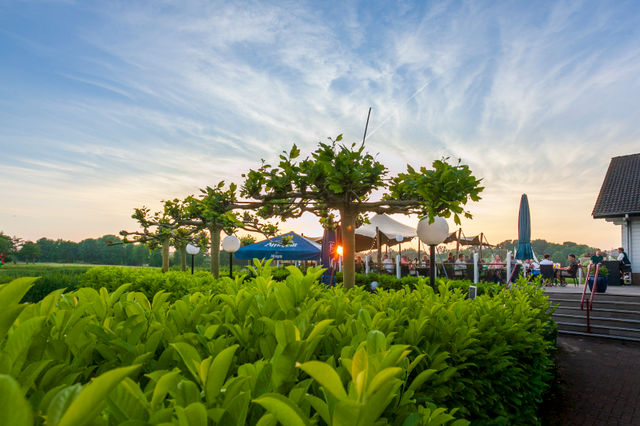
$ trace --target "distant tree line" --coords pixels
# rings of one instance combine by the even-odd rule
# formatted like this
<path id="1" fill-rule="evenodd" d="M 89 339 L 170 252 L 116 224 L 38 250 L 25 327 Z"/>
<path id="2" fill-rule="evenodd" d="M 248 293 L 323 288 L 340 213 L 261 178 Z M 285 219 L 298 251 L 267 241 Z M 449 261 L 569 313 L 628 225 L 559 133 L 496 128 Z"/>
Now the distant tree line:
<path id="1" fill-rule="evenodd" d="M 533 251 L 540 260 L 545 254 L 551 255 L 551 259 L 555 262 L 566 264 L 568 254 L 575 254 L 578 258 L 589 255 L 595 252 L 596 248 L 586 245 L 568 241 L 561 244 L 548 242 L 542 239 L 532 240 L 531 244 Z M 496 247 L 504 251 L 509 250 L 513 252 L 517 249 L 518 244 L 518 240 L 506 240 L 496 245 Z"/>
<path id="2" fill-rule="evenodd" d="M 149 249 L 145 244 L 121 244 L 122 240 L 118 237 L 113 235 L 106 235 L 95 239 L 91 238 L 76 242 L 60 239 L 55 240 L 46 238 L 39 238 L 36 242 L 26 241 L 21 238 L 8 236 L 0 231 L 0 253 L 5 262 L 46 263 L 71 263 L 105 265 L 140 266 L 147 266 L 160 267 L 162 263 L 162 254 L 161 249 Z M 210 262 L 208 252 L 203 251 L 194 257 L 194 266 L 199 267 L 206 267 Z M 180 264 L 180 253 L 176 250 L 173 254 L 172 263 L 176 265 Z M 220 264 L 226 267 L 229 263 L 228 256 L 222 256 Z M 242 238 L 243 245 L 253 243 L 253 238 Z M 243 265 L 248 262 L 234 260 L 234 264 Z M 188 264 L 191 260 L 189 255 Z"/>

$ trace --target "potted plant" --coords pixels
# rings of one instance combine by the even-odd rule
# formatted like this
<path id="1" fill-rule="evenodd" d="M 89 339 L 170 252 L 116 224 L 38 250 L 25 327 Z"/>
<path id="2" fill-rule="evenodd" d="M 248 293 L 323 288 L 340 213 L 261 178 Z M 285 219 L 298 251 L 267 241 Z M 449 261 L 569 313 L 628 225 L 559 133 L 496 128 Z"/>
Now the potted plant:
<path id="1" fill-rule="evenodd" d="M 601 265 L 598 271 L 598 275 L 596 292 L 601 293 L 605 293 L 608 285 L 608 278 L 609 272 L 605 265 Z M 593 285 L 595 273 L 595 269 L 593 269 L 588 278 L 588 284 L 591 291 L 593 291 Z"/>

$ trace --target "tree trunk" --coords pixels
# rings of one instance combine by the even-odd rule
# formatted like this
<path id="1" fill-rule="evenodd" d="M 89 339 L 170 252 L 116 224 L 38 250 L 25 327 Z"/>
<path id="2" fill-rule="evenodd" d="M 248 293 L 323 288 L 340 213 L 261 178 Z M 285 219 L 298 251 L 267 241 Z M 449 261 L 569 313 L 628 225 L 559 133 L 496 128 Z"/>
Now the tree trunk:
<path id="1" fill-rule="evenodd" d="M 220 251 L 220 235 L 221 229 L 214 227 L 209 228 L 211 242 L 210 253 L 211 258 L 210 261 L 210 270 L 211 274 L 213 274 L 215 278 L 219 277 Z"/>
<path id="2" fill-rule="evenodd" d="M 168 238 L 163 241 L 162 246 L 162 272 L 164 273 L 168 271 L 169 267 L 169 240 Z"/>
<path id="3" fill-rule="evenodd" d="M 343 254 L 343 286 L 347 289 L 353 288 L 355 283 L 355 224 L 356 214 L 348 209 L 340 210 L 341 218 L 341 223 Z"/>
<path id="4" fill-rule="evenodd" d="M 184 273 L 187 269 L 187 259 L 186 246 L 184 246 L 179 248 L 180 253 L 181 265 L 182 270 Z"/>

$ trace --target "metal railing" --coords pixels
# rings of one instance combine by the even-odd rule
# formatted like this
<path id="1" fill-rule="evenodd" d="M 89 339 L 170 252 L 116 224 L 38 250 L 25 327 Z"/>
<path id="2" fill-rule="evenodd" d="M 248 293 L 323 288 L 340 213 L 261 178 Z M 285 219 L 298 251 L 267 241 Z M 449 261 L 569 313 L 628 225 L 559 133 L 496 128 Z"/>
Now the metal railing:
<path id="1" fill-rule="evenodd" d="M 587 332 L 590 333 L 591 332 L 590 325 L 590 311 L 593 310 L 593 302 L 595 294 L 597 291 L 597 287 L 598 275 L 600 267 L 600 263 L 595 266 L 595 273 L 593 279 L 593 283 L 590 296 L 586 303 L 587 325 Z M 586 290 L 588 285 L 591 269 L 595 265 L 590 264 L 587 268 L 587 272 L 582 294 L 580 305 L 582 311 L 583 309 L 584 311 Z"/>

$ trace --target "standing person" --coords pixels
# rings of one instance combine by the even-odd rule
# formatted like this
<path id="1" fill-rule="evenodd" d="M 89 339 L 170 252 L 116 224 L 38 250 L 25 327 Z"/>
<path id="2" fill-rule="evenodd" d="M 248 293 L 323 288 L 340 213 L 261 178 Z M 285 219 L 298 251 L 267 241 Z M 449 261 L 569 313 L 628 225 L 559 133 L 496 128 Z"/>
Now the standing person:
<path id="1" fill-rule="evenodd" d="M 600 249 L 597 249 L 594 255 L 591 256 L 590 260 L 592 265 L 596 265 L 603 262 L 604 258 L 603 257 Z"/>
<path id="2" fill-rule="evenodd" d="M 356 273 L 362 273 L 364 270 L 364 262 L 362 258 L 358 255 L 355 259 L 355 267 Z"/>
<path id="3" fill-rule="evenodd" d="M 395 267 L 394 263 L 389 257 L 387 254 L 384 254 L 382 263 L 384 269 L 386 273 L 390 273 L 390 274 L 394 273 Z"/>

